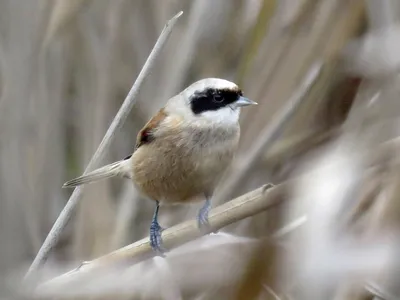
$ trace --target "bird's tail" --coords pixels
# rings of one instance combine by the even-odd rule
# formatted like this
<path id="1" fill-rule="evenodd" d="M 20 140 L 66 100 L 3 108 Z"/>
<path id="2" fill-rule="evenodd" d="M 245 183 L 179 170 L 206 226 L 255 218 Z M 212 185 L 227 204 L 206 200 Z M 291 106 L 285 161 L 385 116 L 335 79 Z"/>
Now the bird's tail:
<path id="1" fill-rule="evenodd" d="M 116 176 L 126 177 L 127 178 L 131 178 L 131 174 L 130 169 L 131 169 L 131 165 L 130 159 L 118 161 L 102 167 L 95 170 L 79 177 L 71 180 L 64 183 L 63 188 L 70 187 L 75 187 L 84 184 L 90 183 L 104 179 Z"/>

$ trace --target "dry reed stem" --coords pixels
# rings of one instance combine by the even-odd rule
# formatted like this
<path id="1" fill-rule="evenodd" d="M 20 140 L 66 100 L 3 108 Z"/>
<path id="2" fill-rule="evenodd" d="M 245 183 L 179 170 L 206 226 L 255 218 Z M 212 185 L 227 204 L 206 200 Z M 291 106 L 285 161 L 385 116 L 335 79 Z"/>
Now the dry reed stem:
<path id="1" fill-rule="evenodd" d="M 169 36 L 177 20 L 182 14 L 182 10 L 167 22 L 150 54 L 136 80 L 125 99 L 122 105 L 107 131 L 100 144 L 90 161 L 84 173 L 84 174 L 93 169 L 103 157 L 111 144 L 116 132 L 124 123 L 136 101 L 136 97 L 143 82 L 149 73 L 151 68 Z M 83 187 L 77 187 L 74 191 L 63 210 L 60 214 L 49 233 L 24 278 L 25 281 L 30 278 L 31 274 L 37 270 L 47 259 L 52 248 L 57 244 L 62 232 L 70 219 L 75 208 L 82 196 Z"/>
<path id="2" fill-rule="evenodd" d="M 327 131 L 314 129 L 304 131 L 304 133 L 298 133 L 295 137 L 295 135 L 290 136 L 283 140 L 278 142 L 271 147 L 269 151 L 265 153 L 263 161 L 268 164 L 274 164 L 281 163 L 290 158 L 295 157 L 312 150 L 336 137 L 340 134 L 340 127 L 336 127 L 332 129 Z"/>
<path id="3" fill-rule="evenodd" d="M 284 183 L 273 187 L 266 185 L 221 205 L 210 211 L 209 220 L 210 225 L 207 231 L 202 231 L 198 229 L 197 221 L 191 220 L 176 225 L 167 229 L 162 233 L 163 243 L 167 249 L 171 249 L 209 233 L 214 232 L 224 227 L 233 223 L 264 211 L 279 203 L 283 199 L 284 195 L 287 191 L 289 183 Z M 88 279 L 103 268 L 115 266 L 119 264 L 134 264 L 145 260 L 154 257 L 155 253 L 151 248 L 149 241 L 149 236 L 139 241 L 91 261 L 83 264 L 79 267 L 39 285 L 35 292 L 40 294 L 49 289 L 53 290 L 63 285 Z"/>

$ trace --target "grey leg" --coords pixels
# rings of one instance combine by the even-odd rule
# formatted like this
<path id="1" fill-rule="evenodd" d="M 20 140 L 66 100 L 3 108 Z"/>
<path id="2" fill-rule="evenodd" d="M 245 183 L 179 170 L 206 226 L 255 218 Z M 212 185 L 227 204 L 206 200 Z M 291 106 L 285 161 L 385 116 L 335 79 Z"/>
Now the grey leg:
<path id="1" fill-rule="evenodd" d="M 202 208 L 199 210 L 197 218 L 199 228 L 201 228 L 209 225 L 208 216 L 209 212 L 211 208 L 211 203 L 209 198 L 207 196 L 207 198 Z"/>
<path id="2" fill-rule="evenodd" d="M 163 248 L 161 234 L 164 229 L 159 225 L 158 220 L 159 205 L 159 201 L 156 201 L 156 207 L 153 216 L 150 228 L 150 244 L 153 250 L 162 256 L 164 256 L 163 253 L 167 251 Z"/>

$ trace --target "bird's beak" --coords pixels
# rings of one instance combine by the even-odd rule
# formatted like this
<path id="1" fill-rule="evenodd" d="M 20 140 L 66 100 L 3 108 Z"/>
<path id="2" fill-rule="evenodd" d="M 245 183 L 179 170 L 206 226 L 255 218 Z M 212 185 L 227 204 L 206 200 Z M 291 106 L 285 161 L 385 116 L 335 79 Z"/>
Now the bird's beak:
<path id="1" fill-rule="evenodd" d="M 247 98 L 241 96 L 235 103 L 236 108 L 237 107 L 241 107 L 251 105 L 257 105 L 258 103 L 251 100 Z"/>

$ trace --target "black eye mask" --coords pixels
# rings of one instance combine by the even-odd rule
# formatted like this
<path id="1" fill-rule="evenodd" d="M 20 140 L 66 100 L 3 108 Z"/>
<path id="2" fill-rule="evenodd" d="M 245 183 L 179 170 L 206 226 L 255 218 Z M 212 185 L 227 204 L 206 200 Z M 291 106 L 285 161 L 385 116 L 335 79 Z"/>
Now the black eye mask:
<path id="1" fill-rule="evenodd" d="M 192 111 L 196 115 L 208 111 L 215 111 L 219 109 L 227 106 L 237 101 L 242 94 L 240 90 L 235 91 L 231 90 L 227 90 L 215 89 L 210 88 L 200 92 L 195 92 L 193 96 L 191 97 L 190 102 Z"/>

